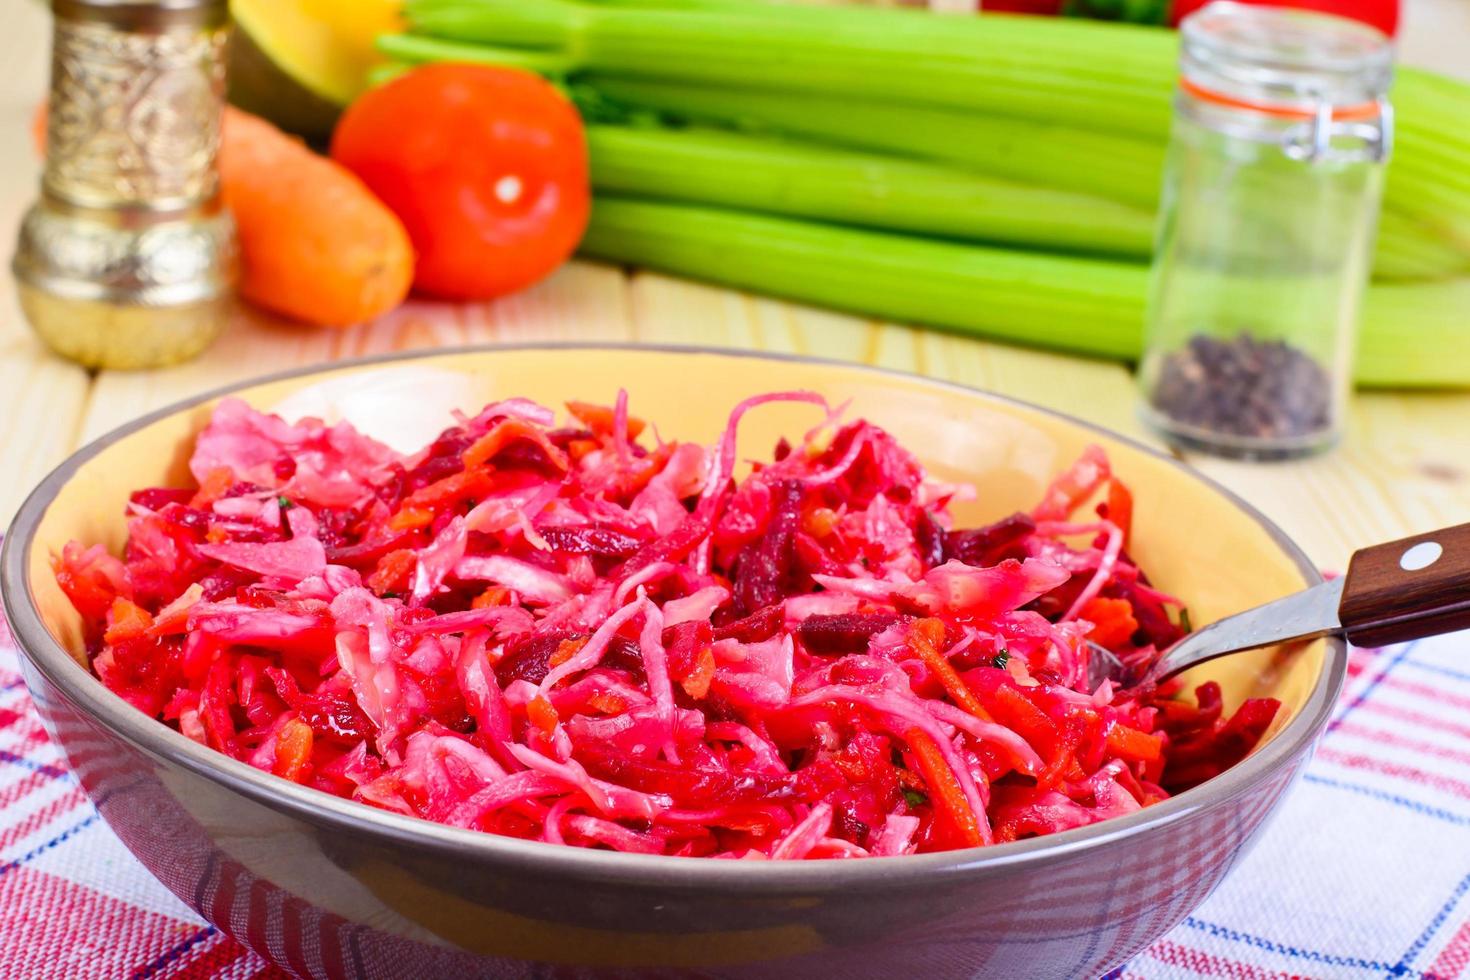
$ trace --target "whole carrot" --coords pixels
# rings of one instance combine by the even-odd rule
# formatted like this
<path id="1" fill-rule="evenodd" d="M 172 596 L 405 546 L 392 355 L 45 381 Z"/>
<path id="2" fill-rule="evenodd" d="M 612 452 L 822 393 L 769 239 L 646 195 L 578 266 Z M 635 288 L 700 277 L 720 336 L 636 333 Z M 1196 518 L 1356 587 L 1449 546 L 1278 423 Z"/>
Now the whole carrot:
<path id="1" fill-rule="evenodd" d="M 412 284 L 414 256 L 404 225 L 355 175 L 259 118 L 232 108 L 225 116 L 220 157 L 222 194 L 237 223 L 242 260 L 239 292 L 254 304 L 305 322 L 328 326 L 349 325 L 381 315 L 401 303 Z"/>
<path id="2" fill-rule="evenodd" d="M 262 119 L 229 106 L 225 111 L 219 160 L 222 196 L 237 225 L 241 259 L 239 293 L 253 304 L 296 320 L 321 326 L 344 326 L 372 319 L 396 307 L 406 296 L 413 280 L 414 252 L 402 223 L 355 175 Z M 44 154 L 46 124 L 44 104 L 34 120 L 33 137 Z"/>

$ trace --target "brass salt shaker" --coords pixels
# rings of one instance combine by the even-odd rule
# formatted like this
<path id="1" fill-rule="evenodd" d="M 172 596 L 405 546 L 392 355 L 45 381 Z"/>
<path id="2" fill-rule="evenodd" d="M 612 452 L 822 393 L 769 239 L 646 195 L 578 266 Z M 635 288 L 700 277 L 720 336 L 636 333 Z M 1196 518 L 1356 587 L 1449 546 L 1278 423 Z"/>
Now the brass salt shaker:
<path id="1" fill-rule="evenodd" d="M 228 17 L 226 0 L 53 0 L 54 26 L 46 159 L 40 198 L 23 220 L 13 264 L 21 305 L 34 330 L 54 351 L 93 368 L 143 368 L 179 362 L 200 354 L 216 337 L 227 321 L 236 255 L 233 223 L 221 204 L 216 156 L 220 139 Z"/>

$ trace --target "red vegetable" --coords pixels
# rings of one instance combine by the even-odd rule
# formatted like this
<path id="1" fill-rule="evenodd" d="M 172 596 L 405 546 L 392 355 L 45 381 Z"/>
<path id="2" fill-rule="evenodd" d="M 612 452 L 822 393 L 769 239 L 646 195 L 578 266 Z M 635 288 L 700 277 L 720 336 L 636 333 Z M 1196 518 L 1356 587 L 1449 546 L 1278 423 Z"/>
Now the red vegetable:
<path id="1" fill-rule="evenodd" d="M 581 122 L 574 107 L 541 77 L 515 69 L 464 64 L 436 64 L 416 68 L 364 94 L 345 111 L 332 138 L 331 156 L 361 178 L 404 223 L 418 256 L 413 283 L 419 290 L 446 298 L 468 300 L 490 299 L 526 287 L 550 274 L 576 249 L 589 218 L 590 200 L 587 150 Z"/>
<path id="2" fill-rule="evenodd" d="M 1391 38 L 1396 36 L 1400 15 L 1400 0 L 1240 0 L 1240 2 L 1318 11 L 1343 17 L 1364 23 L 1376 28 Z M 1174 0 L 1170 13 L 1170 22 L 1177 26 L 1184 18 L 1207 5 L 1212 0 Z"/>

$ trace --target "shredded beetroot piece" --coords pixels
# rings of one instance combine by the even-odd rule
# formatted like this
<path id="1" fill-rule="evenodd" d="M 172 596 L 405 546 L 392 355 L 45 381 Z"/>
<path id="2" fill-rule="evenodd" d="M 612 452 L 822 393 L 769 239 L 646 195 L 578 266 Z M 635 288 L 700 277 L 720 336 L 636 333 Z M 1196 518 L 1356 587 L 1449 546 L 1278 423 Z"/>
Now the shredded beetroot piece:
<path id="1" fill-rule="evenodd" d="M 997 564 L 1004 559 L 1025 556 L 1024 543 L 1035 533 L 1036 523 L 1029 515 L 1017 513 L 985 527 L 950 532 L 941 538 L 943 556 L 981 567 Z"/>
<path id="2" fill-rule="evenodd" d="M 681 856 L 796 859 L 890 856 L 988 844 L 1077 827 L 1136 810 L 1213 776 L 1242 759 L 1266 733 L 1280 705 L 1254 698 L 1228 716 L 1218 686 L 1201 685 L 1192 704 L 1148 691 L 1086 690 L 1088 636 L 1133 665 L 1186 631 L 1180 604 L 1154 588 L 1126 552 L 1131 502 L 1095 446 L 1055 482 L 1035 509 L 978 528 L 954 529 L 946 506 L 962 489 L 929 481 L 915 457 L 869 421 L 846 422 L 810 392 L 761 395 L 738 406 L 715 446 L 656 442 L 621 397 L 613 408 L 573 402 L 573 423 L 555 429 L 553 412 L 519 399 L 497 403 L 449 428 L 418 454 L 403 456 L 341 424 L 289 423 L 231 399 L 219 405 L 189 460 L 196 488 L 143 488 L 130 496 L 124 556 L 73 541 L 53 560 L 58 582 L 87 623 L 93 670 L 112 691 L 199 742 L 284 778 L 384 809 L 493 833 L 586 847 Z M 735 427 L 747 409 L 782 399 L 825 409 L 812 431 L 742 476 L 735 471 Z"/>
<path id="3" fill-rule="evenodd" d="M 846 613 L 831 615 L 816 614 L 806 617 L 798 626 L 796 632 L 808 652 L 828 655 L 858 653 L 865 651 L 874 635 L 896 625 L 904 617 L 892 612 L 870 612 L 866 613 Z"/>

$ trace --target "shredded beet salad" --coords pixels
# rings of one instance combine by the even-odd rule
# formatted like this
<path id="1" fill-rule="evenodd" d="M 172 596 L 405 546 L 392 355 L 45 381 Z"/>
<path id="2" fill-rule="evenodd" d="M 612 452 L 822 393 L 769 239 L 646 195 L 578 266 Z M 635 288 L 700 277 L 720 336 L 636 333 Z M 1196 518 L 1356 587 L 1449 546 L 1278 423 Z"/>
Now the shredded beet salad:
<path id="1" fill-rule="evenodd" d="M 845 421 L 816 394 L 789 391 L 740 403 L 715 446 L 663 441 L 626 407 L 570 403 L 568 423 L 528 400 L 501 401 L 455 423 L 423 450 L 406 457 L 342 424 L 288 423 L 233 399 L 219 403 L 189 462 L 197 488 L 147 488 L 131 495 L 125 556 L 73 542 L 53 560 L 58 580 L 89 626 L 93 669 L 109 689 L 198 742 L 283 778 L 398 813 L 514 837 L 637 853 L 759 859 L 839 858 L 909 854 L 991 844 L 1073 828 L 1137 810 L 1231 767 L 1260 740 L 1279 704 L 1251 699 L 1226 719 L 1216 684 L 1201 685 L 1190 704 L 1171 690 L 1086 689 L 1087 638 L 1131 662 L 1147 658 L 1189 629 L 1180 603 L 1154 588 L 1127 552 L 1133 498 L 1095 446 L 1054 482 L 1036 507 L 981 528 L 953 529 L 947 505 L 975 491 L 929 479 L 915 457 L 870 421 Z M 769 401 L 811 402 L 817 425 L 736 481 L 736 429 L 743 414 Z"/>

